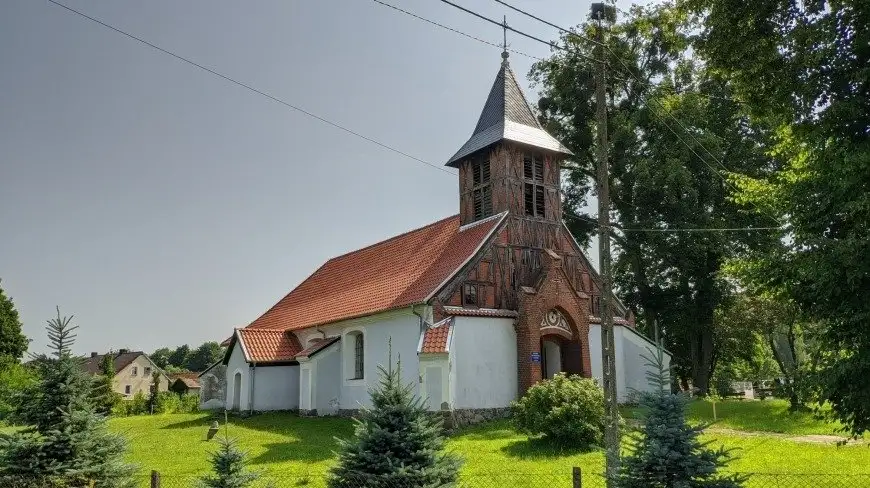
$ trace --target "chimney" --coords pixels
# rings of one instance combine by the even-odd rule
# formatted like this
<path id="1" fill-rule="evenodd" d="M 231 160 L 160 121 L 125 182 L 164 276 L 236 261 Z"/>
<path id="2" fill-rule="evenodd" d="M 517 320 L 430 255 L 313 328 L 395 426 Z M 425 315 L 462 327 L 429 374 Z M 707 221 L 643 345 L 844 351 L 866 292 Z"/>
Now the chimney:
<path id="1" fill-rule="evenodd" d="M 118 354 L 124 354 L 129 353 L 129 349 L 124 348 L 120 348 L 122 349 L 119 349 Z"/>
<path id="2" fill-rule="evenodd" d="M 91 352 L 91 358 L 94 358 L 98 356 L 98 353 L 96 352 Z"/>

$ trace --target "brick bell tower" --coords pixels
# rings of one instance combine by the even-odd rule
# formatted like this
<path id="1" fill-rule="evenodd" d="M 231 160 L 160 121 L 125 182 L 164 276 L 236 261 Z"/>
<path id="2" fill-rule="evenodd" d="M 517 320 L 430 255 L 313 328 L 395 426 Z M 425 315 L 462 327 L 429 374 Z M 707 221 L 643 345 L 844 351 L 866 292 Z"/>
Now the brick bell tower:
<path id="1" fill-rule="evenodd" d="M 590 283 L 585 261 L 562 222 L 560 175 L 561 162 L 572 152 L 544 130 L 523 94 L 509 65 L 507 52 L 503 52 L 501 65 L 472 135 L 445 165 L 459 170 L 460 225 L 467 225 L 502 212 L 508 213 L 502 238 L 493 243 L 477 268 L 466 276 L 460 290 L 474 289 L 475 298 L 458 300 L 454 294 L 452 303 L 512 310 L 519 312 L 516 322 L 519 393 L 523 393 L 532 384 L 559 371 L 588 375 L 590 371 L 588 339 L 590 309 L 586 283 Z"/>

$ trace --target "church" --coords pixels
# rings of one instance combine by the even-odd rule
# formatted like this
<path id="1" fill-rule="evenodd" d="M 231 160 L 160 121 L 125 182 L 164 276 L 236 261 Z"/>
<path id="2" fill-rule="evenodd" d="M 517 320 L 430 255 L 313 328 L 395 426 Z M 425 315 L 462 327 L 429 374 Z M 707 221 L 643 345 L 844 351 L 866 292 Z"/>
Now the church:
<path id="1" fill-rule="evenodd" d="M 295 410 L 307 415 L 347 415 L 370 405 L 369 389 L 378 383 L 378 364 L 385 365 L 391 348 L 394 361 L 400 358 L 404 383 L 411 384 L 430 410 L 448 412 L 458 425 L 506 415 L 508 406 L 535 383 L 561 372 L 601 379 L 600 279 L 582 249 L 562 221 L 560 164 L 573 153 L 543 129 L 523 94 L 503 52 L 503 60 L 472 135 L 445 164 L 458 170 L 459 214 L 329 260 L 252 323 L 233 331 L 223 363 L 226 371 L 225 408 L 242 411 Z M 617 396 L 620 401 L 629 400 L 633 391 L 647 390 L 645 358 L 655 344 L 636 330 L 632 313 L 617 300 L 614 307 Z"/>

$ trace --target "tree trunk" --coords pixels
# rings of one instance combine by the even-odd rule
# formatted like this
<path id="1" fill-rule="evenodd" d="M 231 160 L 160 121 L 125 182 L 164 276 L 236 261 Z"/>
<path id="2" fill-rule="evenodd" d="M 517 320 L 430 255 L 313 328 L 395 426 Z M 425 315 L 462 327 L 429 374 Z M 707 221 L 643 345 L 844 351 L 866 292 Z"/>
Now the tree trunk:
<path id="1" fill-rule="evenodd" d="M 710 387 L 710 377 L 712 373 L 713 357 L 713 332 L 711 327 L 707 324 L 703 324 L 700 331 L 696 334 L 696 338 L 692 344 L 692 375 L 693 385 L 699 395 L 704 395 L 708 394 Z"/>

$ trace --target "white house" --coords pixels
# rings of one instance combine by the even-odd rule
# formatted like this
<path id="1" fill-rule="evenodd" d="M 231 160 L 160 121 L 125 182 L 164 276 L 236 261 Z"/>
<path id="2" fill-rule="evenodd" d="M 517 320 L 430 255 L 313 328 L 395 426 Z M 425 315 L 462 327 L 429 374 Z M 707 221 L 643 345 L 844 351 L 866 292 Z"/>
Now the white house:
<path id="1" fill-rule="evenodd" d="M 459 424 L 502 415 L 507 406 L 534 383 L 560 372 L 600 378 L 601 360 L 598 275 L 562 221 L 560 163 L 572 153 L 542 128 L 519 88 L 505 55 L 473 135 L 446 164 L 459 171 L 459 214 L 330 260 L 248 326 L 234 330 L 224 361 L 226 368 L 225 407 L 242 411 L 293 410 L 320 415 L 342 415 L 370 404 L 368 389 L 378 381 L 377 365 L 387 363 L 390 344 L 394 359 L 401 358 L 403 379 L 435 410 L 449 410 Z M 648 389 L 643 358 L 654 345 L 634 329 L 632 314 L 618 302 L 615 307 L 618 396 L 624 401 L 632 389 Z"/>

